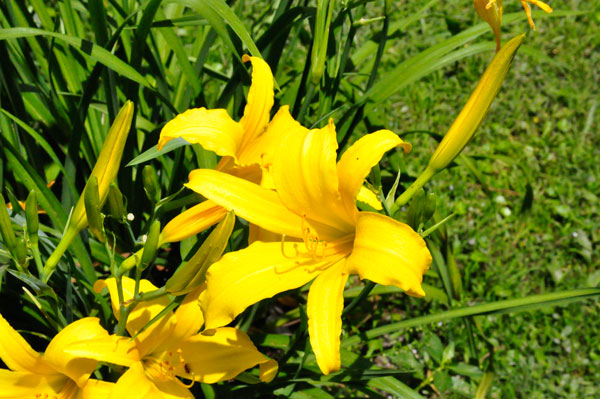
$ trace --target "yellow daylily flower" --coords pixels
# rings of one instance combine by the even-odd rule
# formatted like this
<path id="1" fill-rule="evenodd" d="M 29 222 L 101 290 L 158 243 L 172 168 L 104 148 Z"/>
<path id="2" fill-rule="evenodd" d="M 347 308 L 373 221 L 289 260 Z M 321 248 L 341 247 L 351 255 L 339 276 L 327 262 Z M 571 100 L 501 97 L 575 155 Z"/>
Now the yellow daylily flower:
<path id="1" fill-rule="evenodd" d="M 274 102 L 273 75 L 267 63 L 261 58 L 244 55 L 242 59 L 245 62 L 251 61 L 253 67 L 252 82 L 248 95 L 248 101 L 240 122 L 234 121 L 224 109 L 213 109 L 199 108 L 187 110 L 170 121 L 162 129 L 157 147 L 160 149 L 169 141 L 180 136 L 191 144 L 197 144 L 223 157 L 215 169 L 228 173 L 268 186 L 270 181 L 269 172 L 275 150 L 282 137 L 302 127 L 292 117 L 287 106 L 281 107 L 270 123 L 270 112 Z M 161 234 L 161 243 L 174 242 L 196 234 L 217 223 L 225 216 L 226 212 L 222 207 L 210 201 L 205 201 L 183 212 L 168 223 Z"/>
<path id="2" fill-rule="evenodd" d="M 501 22 L 503 10 L 502 4 L 502 0 L 474 0 L 474 7 L 478 15 L 489 24 L 493 31 L 496 43 L 496 51 L 499 51 L 501 44 Z"/>
<path id="3" fill-rule="evenodd" d="M 531 15 L 531 9 L 529 4 L 533 4 L 537 6 L 547 13 L 551 13 L 553 11 L 551 7 L 543 1 L 537 0 L 520 0 L 521 4 L 522 5 L 527 16 L 530 27 L 535 31 L 536 28 Z M 498 20 L 498 25 L 502 14 L 502 0 L 488 0 L 485 7 L 488 11 L 486 12 L 490 15 L 494 15 L 499 9 L 500 13 Z M 494 26 L 483 14 L 487 13 L 483 10 L 480 11 L 480 5 L 478 8 L 478 3 L 484 3 L 486 1 L 474 0 L 476 9 L 479 15 L 491 25 L 495 32 Z M 499 39 L 499 33 L 498 36 Z"/>
<path id="4" fill-rule="evenodd" d="M 419 297 L 425 294 L 421 286 L 423 273 L 430 267 L 431 257 L 423 239 L 407 225 L 377 213 L 359 212 L 356 206 L 357 196 L 369 171 L 388 150 L 401 145 L 407 153 L 411 146 L 389 130 L 383 130 L 364 136 L 346 151 L 336 165 L 337 142 L 334 124 L 330 121 L 327 127 L 288 135 L 282 143 L 282 149 L 273 164 L 274 191 L 219 171 L 201 169 L 192 171 L 187 186 L 227 209 L 233 209 L 237 215 L 267 230 L 293 238 L 297 242 L 255 242 L 245 249 L 226 254 L 207 270 L 207 289 L 201 300 L 207 328 L 213 328 L 228 324 L 250 305 L 284 291 L 299 287 L 314 279 L 309 291 L 307 308 L 310 341 L 321 371 L 326 374 L 340 369 L 339 352 L 343 303 L 343 288 L 350 273 L 381 284 L 401 287 L 407 294 Z"/>
<path id="5" fill-rule="evenodd" d="M 108 335 L 105 330 L 101 327 L 97 318 L 89 317 L 73 322 L 58 333 L 50 342 L 44 354 L 34 351 L 22 336 L 0 315 L 0 358 L 10 370 L 0 369 L 0 398 L 13 399 L 30 399 L 34 398 L 55 399 L 104 398 L 115 384 L 94 380 L 87 379 L 96 367 L 96 361 L 75 356 L 65 352 L 65 348 L 71 343 L 89 339 L 93 339 Z"/>
<path id="6" fill-rule="evenodd" d="M 110 399 L 155 399 L 194 398 L 187 387 L 178 377 L 194 381 L 213 383 L 233 378 L 243 371 L 256 365 L 260 365 L 261 379 L 268 382 L 277 374 L 277 363 L 258 352 L 248 336 L 242 331 L 232 328 L 222 328 L 210 331 L 210 335 L 198 333 L 203 324 L 202 313 L 198 304 L 198 297 L 205 287 L 201 287 L 188 295 L 175 312 L 170 311 L 157 322 L 140 332 L 145 325 L 162 311 L 170 302 L 168 298 L 163 297 L 138 304 L 127 319 L 126 328 L 132 337 L 138 334 L 134 339 L 112 335 L 72 345 L 66 349 L 71 354 L 113 364 L 124 366 L 129 368 L 116 383 Z M 98 291 L 105 287 L 109 289 L 114 315 L 119 318 L 119 303 L 116 282 L 114 278 L 96 282 L 95 289 Z M 133 297 L 135 281 L 126 277 L 122 277 L 124 301 L 130 301 Z M 140 280 L 140 292 L 148 292 L 157 289 L 153 284 L 146 280 Z"/>

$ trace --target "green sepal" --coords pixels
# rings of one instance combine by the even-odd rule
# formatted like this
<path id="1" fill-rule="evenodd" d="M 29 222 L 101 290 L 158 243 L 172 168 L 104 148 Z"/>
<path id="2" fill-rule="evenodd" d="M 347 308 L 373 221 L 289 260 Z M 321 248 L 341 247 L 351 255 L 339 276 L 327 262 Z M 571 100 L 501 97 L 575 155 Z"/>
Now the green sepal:
<path id="1" fill-rule="evenodd" d="M 143 270 L 147 268 L 151 263 L 154 260 L 156 252 L 158 248 L 161 226 L 159 221 L 155 220 L 152 224 L 149 230 L 143 250 L 141 261 L 138 267 Z"/>

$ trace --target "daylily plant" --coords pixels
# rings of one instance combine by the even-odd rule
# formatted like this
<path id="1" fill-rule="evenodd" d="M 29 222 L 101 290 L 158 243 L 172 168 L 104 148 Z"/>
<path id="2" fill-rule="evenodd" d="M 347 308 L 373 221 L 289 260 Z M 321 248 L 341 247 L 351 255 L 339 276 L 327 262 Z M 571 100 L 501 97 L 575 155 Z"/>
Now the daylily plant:
<path id="1" fill-rule="evenodd" d="M 10 370 L 0 369 L 0 398 L 15 399 L 86 399 L 107 398 L 114 384 L 88 378 L 96 367 L 96 361 L 75 356 L 64 351 L 66 347 L 74 342 L 108 336 L 107 332 L 101 327 L 97 318 L 90 317 L 81 319 L 72 323 L 59 332 L 49 344 L 44 354 L 34 351 L 21 335 L 0 315 L 0 358 Z"/>
<path id="2" fill-rule="evenodd" d="M 167 296 L 139 303 L 130 314 L 126 324 L 127 331 L 133 338 L 108 335 L 69 346 L 67 350 L 70 354 L 127 367 L 129 368 L 118 380 L 110 398 L 119 399 L 123 398 L 134 399 L 193 398 L 188 386 L 177 377 L 207 383 L 214 383 L 233 378 L 245 370 L 260 364 L 260 376 L 263 381 L 271 381 L 277 372 L 277 363 L 258 352 L 248 336 L 243 332 L 234 328 L 221 328 L 202 334 L 198 333 L 203 324 L 202 313 L 198 305 L 198 297 L 204 286 L 188 294 L 175 312 L 169 311 L 158 321 L 142 331 L 143 327 L 168 306 L 170 302 Z M 115 317 L 119 318 L 119 300 L 115 278 L 97 281 L 94 288 L 99 291 L 108 286 Z M 133 298 L 135 281 L 123 276 L 123 299 L 127 302 Z M 158 289 L 147 280 L 141 280 L 139 290 L 144 293 Z"/>
<path id="3" fill-rule="evenodd" d="M 310 341 L 321 371 L 326 374 L 340 369 L 339 354 L 344 287 L 350 273 L 381 284 L 398 286 L 410 295 L 420 297 L 425 294 L 421 287 L 423 273 L 430 267 L 431 257 L 423 239 L 407 225 L 377 213 L 359 212 L 356 206 L 357 196 L 370 169 L 377 164 L 385 152 L 400 145 L 407 153 L 411 146 L 386 129 L 364 136 L 345 152 L 336 166 L 337 141 L 334 124 L 331 120 L 324 129 L 297 129 L 283 140 L 281 150 L 275 158 L 272 169 L 275 191 L 220 171 L 200 169 L 192 171 L 187 186 L 227 209 L 233 209 L 238 216 L 284 237 L 282 242 L 255 242 L 245 249 L 227 254 L 209 268 L 207 274 L 207 289 L 201 300 L 207 328 L 214 328 L 228 324 L 250 305 L 281 292 L 299 287 L 314 279 L 309 291 L 307 309 Z M 291 236 L 295 242 L 285 240 Z"/>

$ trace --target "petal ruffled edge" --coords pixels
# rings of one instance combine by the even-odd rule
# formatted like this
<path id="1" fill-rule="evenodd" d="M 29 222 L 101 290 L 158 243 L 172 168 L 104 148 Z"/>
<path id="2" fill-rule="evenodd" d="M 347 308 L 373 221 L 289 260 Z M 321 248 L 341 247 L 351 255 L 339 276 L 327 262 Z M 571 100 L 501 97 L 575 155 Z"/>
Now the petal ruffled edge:
<path id="1" fill-rule="evenodd" d="M 157 149 L 161 149 L 169 141 L 177 137 L 181 137 L 191 144 L 199 144 L 207 150 L 212 151 L 221 156 L 229 156 L 236 159 L 242 140 L 244 133 L 244 129 L 242 125 L 231 118 L 225 109 L 207 109 L 203 107 L 199 108 L 190 109 L 178 115 L 166 124 L 161 131 Z"/>
<path id="2" fill-rule="evenodd" d="M 359 212 L 353 250 L 348 260 L 348 267 L 351 272 L 359 274 L 362 279 L 367 279 L 383 285 L 393 285 L 399 287 L 411 296 L 421 297 L 426 295 L 421 286 L 423 275 L 431 265 L 432 258 L 424 240 L 408 225 L 379 214 L 368 212 Z"/>

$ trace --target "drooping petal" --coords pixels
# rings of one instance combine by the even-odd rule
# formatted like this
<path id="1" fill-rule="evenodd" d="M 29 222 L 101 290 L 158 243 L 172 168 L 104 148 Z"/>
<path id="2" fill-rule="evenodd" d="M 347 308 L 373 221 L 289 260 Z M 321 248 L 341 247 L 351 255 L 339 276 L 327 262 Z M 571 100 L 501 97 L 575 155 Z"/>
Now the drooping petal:
<path id="1" fill-rule="evenodd" d="M 186 296 L 175 312 L 175 317 L 177 321 L 173 334 L 176 335 L 173 340 L 180 341 L 197 333 L 204 324 L 204 318 L 198 301 L 201 293 L 206 289 L 206 284 L 203 284 L 188 294 Z"/>
<path id="2" fill-rule="evenodd" d="M 141 363 L 135 363 L 121 376 L 115 385 L 110 397 L 110 399 L 121 399 L 125 398 L 130 399 L 164 399 L 164 397 L 152 381 L 147 378 Z"/>
<path id="3" fill-rule="evenodd" d="M 280 151 L 282 143 L 287 135 L 296 134 L 304 134 L 309 130 L 304 127 L 292 117 L 289 111 L 289 106 L 282 106 L 275 115 L 262 135 L 251 141 L 240 151 L 239 158 L 240 165 L 259 164 L 264 168 L 268 168 L 274 160 L 276 154 Z"/>
<path id="4" fill-rule="evenodd" d="M 173 312 L 168 312 L 166 315 L 137 335 L 136 341 L 139 352 L 142 357 L 151 352 L 160 345 L 164 345 L 169 338 L 175 325 L 175 320 L 173 317 Z M 130 312 L 126 326 L 128 332 L 133 337 L 167 306 L 169 305 L 170 301 L 167 297 L 161 297 L 150 301 L 144 301 L 140 303 Z M 108 287 L 115 316 L 119 320 L 119 302 L 116 282 L 114 278 L 110 278 L 105 280 L 99 280 L 94 284 L 94 288 L 98 293 L 104 286 Z M 134 297 L 135 281 L 128 277 L 122 277 L 123 300 L 127 302 Z M 153 291 L 158 288 L 149 281 L 142 278 L 139 289 L 140 293 Z"/>
<path id="5" fill-rule="evenodd" d="M 96 361 L 90 359 L 84 358 L 65 352 L 65 348 L 69 345 L 76 342 L 108 337 L 108 333 L 99 323 L 99 319 L 94 317 L 88 317 L 76 321 L 68 325 L 55 336 L 49 344 L 43 356 L 43 360 L 51 365 L 58 371 L 74 380 L 79 387 L 84 386 L 87 380 L 96 367 Z"/>
<path id="6" fill-rule="evenodd" d="M 320 239 L 330 241 L 354 230 L 354 220 L 347 217 L 338 188 L 338 179 L 336 167 L 336 155 L 337 143 L 335 127 L 330 119 L 329 125 L 322 129 L 315 129 L 303 134 L 302 132 L 287 136 L 281 150 L 277 156 L 273 165 L 273 176 L 274 184 L 283 203 L 296 214 L 306 217 L 314 225 L 313 221 L 321 224 L 331 226 L 333 234 L 317 230 Z"/>
<path id="7" fill-rule="evenodd" d="M 224 327 L 209 331 L 205 334 L 197 334 L 181 344 L 181 354 L 186 366 L 178 369 L 179 375 L 185 378 L 208 383 L 214 383 L 232 378 L 249 368 L 259 364 L 264 364 L 272 361 L 260 353 L 246 334 L 239 329 Z"/>
<path id="8" fill-rule="evenodd" d="M 353 251 L 348 260 L 348 267 L 351 272 L 359 274 L 361 278 L 370 280 L 383 285 L 393 285 L 400 288 L 410 295 L 421 297 L 426 294 L 421 287 L 423 275 L 430 266 L 432 259 L 425 242 L 410 226 L 379 214 L 367 212 L 360 212 L 358 217 L 357 228 Z"/>
<path id="9" fill-rule="evenodd" d="M 271 297 L 279 293 L 302 286 L 318 275 L 324 268 L 336 261 L 343 255 L 334 255 L 317 258 L 309 254 L 298 254 L 297 248 L 304 247 L 303 243 L 272 243 L 255 242 L 247 248 L 239 251 L 227 253 L 207 270 L 207 289 L 201 299 L 201 306 L 204 313 L 206 328 L 210 329 L 226 325 L 249 306 L 263 299 Z"/>
<path id="10" fill-rule="evenodd" d="M 127 337 L 123 337 L 114 335 L 110 335 L 105 337 L 84 341 L 77 342 L 70 345 L 65 348 L 65 354 L 91 359 L 102 362 L 114 364 L 129 367 L 142 360 L 142 356 L 139 351 L 136 342 Z"/>
<path id="11" fill-rule="evenodd" d="M 357 211 L 355 202 L 366 177 L 367 177 L 371 170 L 381 159 L 386 152 L 398 146 L 402 146 L 405 153 L 409 152 L 411 148 L 410 144 L 402 141 L 396 134 L 388 130 L 382 130 L 363 136 L 344 152 L 337 165 L 337 171 L 339 178 L 340 193 L 343 199 L 347 214 L 355 220 Z"/>
<path id="12" fill-rule="evenodd" d="M 224 208 L 211 201 L 204 201 L 184 211 L 166 224 L 160 235 L 160 240 L 161 244 L 172 242 L 177 242 L 189 237 L 196 235 L 217 223 L 224 218 L 227 212 Z"/>
<path id="13" fill-rule="evenodd" d="M 35 398 L 39 394 L 41 399 L 45 393 L 49 399 L 53 395 L 57 395 L 69 381 L 68 377 L 59 374 L 47 375 L 34 374 L 27 372 L 15 372 L 3 369 L 0 369 L 0 398 L 5 399 L 28 399 Z"/>
<path id="14" fill-rule="evenodd" d="M 185 186 L 206 197 L 228 210 L 234 210 L 236 215 L 271 231 L 296 237 L 302 237 L 302 219 L 283 205 L 276 192 L 264 188 L 234 176 L 213 170 L 203 169 L 198 169 L 190 172 L 189 181 Z"/>
<path id="15" fill-rule="evenodd" d="M 25 371 L 38 374 L 53 374 L 55 371 L 41 362 L 41 355 L 32 349 L 30 345 L 25 340 L 0 314 L 0 358 L 11 370 L 18 371 Z"/>
<path id="16" fill-rule="evenodd" d="M 349 273 L 345 270 L 346 259 L 342 259 L 335 265 L 320 274 L 314 281 L 310 287 L 307 304 L 308 328 L 311 345 L 320 369 L 325 375 L 339 370 L 341 365 L 340 356 L 340 337 L 342 330 L 342 322 L 341 317 L 344 303 L 343 292 Z"/>
<path id="17" fill-rule="evenodd" d="M 109 398 L 113 389 L 114 389 L 115 385 L 114 383 L 93 379 L 89 379 L 84 387 L 80 389 L 75 398 L 76 399 L 100 399 Z"/>
<path id="18" fill-rule="evenodd" d="M 264 130 L 269 122 L 270 112 L 274 102 L 273 77 L 271 70 L 268 64 L 260 58 L 244 55 L 241 61 L 246 62 L 251 61 L 253 70 L 252 73 L 252 83 L 248 93 L 247 105 L 245 107 L 243 116 L 240 122 L 244 130 L 244 134 L 242 142 L 242 147 L 244 147 L 250 142 L 257 138 Z"/>
<path id="19" fill-rule="evenodd" d="M 207 109 L 203 107 L 188 110 L 178 115 L 166 124 L 161 131 L 159 140 L 157 147 L 159 150 L 169 141 L 175 138 L 180 137 L 193 144 L 199 144 L 207 150 L 215 152 L 218 155 L 236 158 L 244 133 L 244 129 L 242 125 L 231 118 L 225 109 Z"/>
<path id="20" fill-rule="evenodd" d="M 360 190 L 357 196 L 357 201 L 363 202 L 363 203 L 367 204 L 376 210 L 382 210 L 383 208 L 381 203 L 374 192 L 365 186 L 361 186 Z"/>

